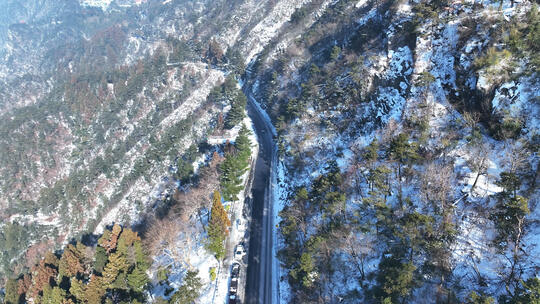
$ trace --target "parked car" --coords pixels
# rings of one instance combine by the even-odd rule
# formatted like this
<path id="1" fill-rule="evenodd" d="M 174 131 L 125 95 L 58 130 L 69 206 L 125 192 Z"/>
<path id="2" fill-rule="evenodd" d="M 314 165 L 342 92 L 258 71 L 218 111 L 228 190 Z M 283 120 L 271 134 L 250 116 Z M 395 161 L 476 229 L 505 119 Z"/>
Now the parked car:
<path id="1" fill-rule="evenodd" d="M 240 264 L 236 262 L 232 264 L 231 271 L 231 280 L 229 288 L 229 296 L 228 303 L 231 304 L 235 304 L 239 303 L 238 300 L 237 294 L 238 290 L 238 282 L 240 270 Z"/>
<path id="2" fill-rule="evenodd" d="M 238 285 L 238 280 L 239 279 L 235 278 L 231 280 L 231 283 L 229 289 L 229 294 L 235 294 L 237 293 Z"/>
<path id="3" fill-rule="evenodd" d="M 238 263 L 233 263 L 232 265 L 231 278 L 238 278 L 239 276 L 240 268 L 240 264 Z"/>
<path id="4" fill-rule="evenodd" d="M 239 261 L 246 252 L 243 245 L 242 244 L 238 244 L 235 249 L 235 251 L 234 256 L 236 260 L 237 258 Z"/>

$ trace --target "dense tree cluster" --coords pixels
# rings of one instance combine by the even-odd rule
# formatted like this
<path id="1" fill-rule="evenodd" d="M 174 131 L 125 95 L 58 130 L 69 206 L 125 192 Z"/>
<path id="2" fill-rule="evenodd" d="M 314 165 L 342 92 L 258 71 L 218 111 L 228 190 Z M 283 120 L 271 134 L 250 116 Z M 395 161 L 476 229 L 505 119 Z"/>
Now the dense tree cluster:
<path id="1" fill-rule="evenodd" d="M 149 281 L 146 272 L 149 266 L 148 257 L 141 243 L 141 239 L 136 232 L 118 225 L 114 225 L 111 230 L 106 230 L 99 239 L 97 247 L 89 247 L 79 243 L 67 245 L 61 254 L 48 253 L 28 273 L 21 276 L 17 279 L 11 279 L 6 282 L 4 304 L 16 304 L 27 301 L 35 303 L 54 304 L 83 303 L 144 303 L 144 291 Z"/>
<path id="2" fill-rule="evenodd" d="M 184 155 L 178 158 L 177 163 L 176 176 L 179 181 L 184 183 L 188 182 L 190 177 L 192 176 L 194 172 L 193 163 L 197 155 L 197 147 L 192 144 L 187 150 Z"/>
<path id="3" fill-rule="evenodd" d="M 245 125 L 242 125 L 234 145 L 228 144 L 225 158 L 219 167 L 220 174 L 219 179 L 221 191 L 224 200 L 229 201 L 234 201 L 238 200 L 238 194 L 245 187 L 242 183 L 242 177 L 249 167 L 251 158 L 251 143 L 249 139 L 250 132 Z M 213 196 L 210 220 L 208 226 L 208 236 L 207 249 L 215 255 L 218 260 L 222 259 L 225 253 L 224 242 L 228 234 L 230 223 L 228 216 L 221 202 L 222 198 L 219 191 L 215 190 Z"/>
<path id="4" fill-rule="evenodd" d="M 40 209 L 43 214 L 59 214 L 64 224 L 78 227 L 85 222 L 88 230 L 93 230 L 96 220 L 83 218 L 83 212 L 77 212 L 68 216 L 64 214 L 70 205 L 77 210 L 87 208 L 98 195 L 91 186 L 103 173 L 108 180 L 122 175 L 117 191 L 108 199 L 101 195 L 103 206 L 97 211 L 98 217 L 123 197 L 127 189 L 140 177 L 148 178 L 150 168 L 157 162 L 169 158 L 172 162 L 177 157 L 181 148 L 178 143 L 190 133 L 193 120 L 189 118 L 175 124 L 159 137 L 152 134 L 161 121 L 174 110 L 189 93 L 193 85 L 186 81 L 182 92 L 158 101 L 153 101 L 156 111 L 138 121 L 137 126 L 124 138 L 106 136 L 120 131 L 118 113 L 130 106 L 126 114 L 128 119 L 139 117 L 148 98 L 154 99 L 149 91 L 143 92 L 144 85 L 163 89 L 166 70 L 165 55 L 161 49 L 152 56 L 142 59 L 132 66 L 74 73 L 71 79 L 60 79 L 55 87 L 40 103 L 13 111 L 10 121 L 2 120 L 0 127 L 0 142 L 7 141 L 11 143 L 0 145 L 0 164 L 7 176 L 19 175 L 40 178 L 40 172 L 57 172 L 59 149 L 71 142 L 75 147 L 71 155 L 65 155 L 65 161 L 73 163 L 75 168 L 68 177 L 57 180 L 53 177 L 47 177 L 47 187 L 42 187 L 36 197 L 10 200 L 9 205 L 0 212 L 1 217 L 19 213 L 36 214 Z M 14 269 L 18 261 L 13 258 L 27 247 L 26 243 L 38 235 L 47 235 L 51 238 L 58 237 L 60 232 L 33 225 L 21 227 L 18 245 L 5 247 L 10 249 L 0 250 L 0 265 L 6 272 Z M 124 174 L 114 165 L 121 163 L 128 151 L 145 141 L 151 147 L 136 161 L 131 171 Z M 8 193 L 14 189 L 24 192 L 33 185 L 28 177 L 21 179 L 5 178 L 0 186 Z M 186 174 L 190 172 L 189 163 L 179 162 L 179 179 L 184 179 Z M 95 157 L 91 157 L 97 147 L 101 147 L 106 153 Z M 0 234 L 9 238 L 15 235 L 12 230 Z M 181 160 L 191 159 L 195 155 L 187 154 Z M 68 136 L 63 124 L 67 125 L 72 135 Z M 43 164 L 43 168 L 36 167 L 36 163 Z M 9 154 L 18 156 L 9 158 Z M 42 233 L 33 233 L 38 229 Z M 11 132 L 17 129 L 21 132 Z"/>
<path id="5" fill-rule="evenodd" d="M 231 108 L 227 114 L 224 125 L 226 129 L 231 129 L 242 121 L 246 115 L 245 114 L 245 110 L 247 102 L 246 96 L 240 91 L 237 95 L 235 99 L 231 101 Z"/>
<path id="6" fill-rule="evenodd" d="M 357 154 L 355 164 L 351 171 L 343 174 L 335 163 L 328 163 L 324 173 L 313 180 L 309 185 L 299 188 L 280 214 L 282 220 L 279 227 L 285 246 L 279 252 L 278 257 L 288 271 L 288 279 L 295 292 L 293 300 L 300 302 L 315 302 L 331 298 L 331 292 L 324 288 L 331 282 L 337 271 L 336 261 L 347 261 L 355 271 L 360 285 L 364 290 L 363 300 L 372 303 L 403 303 L 411 299 L 415 289 L 423 284 L 422 277 L 428 276 L 439 281 L 440 293 L 437 297 L 458 301 L 453 285 L 443 283 L 452 273 L 451 249 L 456 239 L 456 220 L 453 216 L 453 206 L 449 198 L 451 194 L 449 184 L 452 177 L 444 166 L 436 165 L 425 159 L 418 147 L 417 134 L 412 138 L 404 133 L 399 133 L 380 141 L 374 140 Z M 516 173 L 501 172 L 498 183 L 504 190 L 494 197 L 497 202 L 490 214 L 498 234 L 494 240 L 496 248 L 500 248 L 502 254 L 508 254 L 508 268 L 501 272 L 501 282 L 507 286 L 508 293 L 499 300 L 505 303 L 525 303 L 523 299 L 533 299 L 537 293 L 537 278 L 531 278 L 523 282 L 523 263 L 526 256 L 520 243 L 526 232 L 528 208 L 527 199 L 520 195 L 521 180 Z M 471 293 L 469 303 L 494 303 L 492 297 L 479 293 Z M 417 173 L 424 176 L 419 191 L 410 192 L 411 186 L 416 189 L 414 177 Z M 344 195 L 351 192 L 350 187 L 359 187 L 353 191 L 359 193 L 360 199 L 351 201 Z M 366 265 L 378 260 L 378 268 L 370 277 Z M 419 173 L 415 168 L 420 165 L 426 166 L 425 173 Z M 351 256 L 343 260 L 344 253 Z"/>
<path id="7" fill-rule="evenodd" d="M 302 33 L 277 55 L 272 44 L 263 51 L 250 72 L 254 93 L 270 116 L 279 135 L 278 150 L 285 167 L 290 196 L 280 215 L 279 231 L 284 245 L 278 254 L 292 291 L 290 301 L 294 303 L 409 303 L 427 294 L 433 303 L 521 303 L 534 298 L 538 261 L 527 249 L 536 246 L 527 233 L 538 226 L 531 213 L 536 195 L 538 132 L 521 111 L 532 108 L 535 98 L 528 96 L 520 112 L 492 103 L 495 94 L 517 108 L 518 91 L 530 85 L 537 86 L 537 57 L 539 13 L 534 1 L 518 4 L 512 2 L 512 17 L 490 9 L 491 4 L 471 5 L 447 1 L 419 1 L 411 4 L 410 20 L 393 12 L 400 11 L 400 2 L 381 1 L 356 7 L 354 1 L 335 1 L 311 26 L 310 4 L 297 8 L 283 31 Z M 380 70 L 380 55 L 391 48 L 394 52 L 403 48 L 411 50 L 413 65 L 410 70 L 402 56 L 397 78 L 384 74 L 393 68 L 390 58 L 385 70 Z M 435 52 L 426 68 L 417 68 L 418 54 L 426 49 Z M 442 97 L 442 91 L 448 101 L 444 114 L 435 109 Z M 481 230 L 482 241 L 467 234 L 469 226 Z M 439 45 L 441 37 L 457 41 L 457 47 Z M 446 36 L 449 19 L 457 25 L 457 33 Z M 447 69 L 441 67 L 444 58 L 461 61 Z M 396 103 L 387 103 L 388 97 L 404 99 L 403 109 Z M 471 52 L 466 47 L 483 40 L 484 45 Z M 490 196 L 493 182 L 504 190 Z M 340 168 L 327 162 L 344 157 Z M 495 260 L 499 263 L 497 268 L 481 269 Z M 354 158 L 345 157 L 341 152 L 351 148 Z M 368 11 L 376 11 L 376 18 L 365 17 Z M 463 14 L 463 10 L 473 11 L 477 16 Z M 386 95 L 381 88 L 388 88 L 394 92 Z M 366 146 L 365 137 L 375 139 Z M 492 149 L 515 147 L 501 152 Z"/>
<path id="8" fill-rule="evenodd" d="M 243 187 L 241 178 L 248 169 L 251 161 L 251 143 L 248 136 L 249 136 L 250 132 L 245 125 L 242 125 L 234 145 L 229 145 L 228 150 L 226 152 L 224 161 L 220 166 L 220 185 L 223 196 L 226 201 L 232 201 L 239 200 L 237 196 Z"/>
<path id="9" fill-rule="evenodd" d="M 185 276 L 183 280 L 184 283 L 179 287 L 178 291 L 174 293 L 168 303 L 173 304 L 190 304 L 194 303 L 196 299 L 200 296 L 200 292 L 202 285 L 200 278 L 197 276 L 197 272 L 192 271 L 188 271 Z"/>

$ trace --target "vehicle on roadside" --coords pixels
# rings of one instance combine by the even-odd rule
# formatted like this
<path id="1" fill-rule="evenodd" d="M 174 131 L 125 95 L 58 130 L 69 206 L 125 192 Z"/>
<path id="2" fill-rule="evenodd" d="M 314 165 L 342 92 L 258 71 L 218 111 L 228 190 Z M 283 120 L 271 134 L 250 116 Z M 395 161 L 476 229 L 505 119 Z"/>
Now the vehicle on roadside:
<path id="1" fill-rule="evenodd" d="M 238 244 L 235 249 L 234 255 L 235 259 L 240 260 L 246 252 L 244 246 L 242 244 Z"/>
<path id="2" fill-rule="evenodd" d="M 229 294 L 236 294 L 238 290 L 238 280 L 237 278 L 233 278 L 231 281 L 231 283 L 229 289 Z"/>
<path id="3" fill-rule="evenodd" d="M 234 304 L 239 303 L 237 294 L 238 292 L 238 284 L 240 269 L 240 264 L 236 262 L 232 264 L 231 271 L 231 282 L 229 288 L 229 292 L 228 303 L 230 304 Z"/>
<path id="4" fill-rule="evenodd" d="M 238 278 L 240 269 L 240 264 L 238 263 L 233 263 L 232 266 L 231 275 L 232 273 L 231 277 L 234 278 Z"/>

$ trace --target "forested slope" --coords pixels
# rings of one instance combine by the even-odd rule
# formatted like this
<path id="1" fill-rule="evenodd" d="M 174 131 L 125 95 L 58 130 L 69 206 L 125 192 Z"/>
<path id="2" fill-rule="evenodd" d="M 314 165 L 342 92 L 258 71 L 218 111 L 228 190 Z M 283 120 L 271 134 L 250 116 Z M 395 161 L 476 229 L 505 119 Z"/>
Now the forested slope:
<path id="1" fill-rule="evenodd" d="M 271 117 L 279 135 L 281 211 L 279 215 L 278 257 L 281 267 L 280 293 L 283 302 L 304 303 L 487 303 L 495 299 L 500 303 L 529 303 L 538 297 L 538 264 L 540 253 L 538 246 L 538 117 L 539 113 L 538 74 L 539 15 L 537 5 L 529 2 L 371 1 L 335 1 L 322 11 L 313 3 L 298 9 L 253 65 L 248 76 L 252 91 Z"/>
<path id="2" fill-rule="evenodd" d="M 538 299 L 540 256 L 538 190 L 540 19 L 537 5 L 531 1 L 354 1 L 350 0 L 114 1 L 97 8 L 74 1 L 44 1 L 5 1 L 0 16 L 0 275 L 12 291 L 16 278 L 22 286 L 16 293 L 30 300 L 64 297 L 68 301 L 90 301 L 71 287 L 101 280 L 93 262 L 99 260 L 95 241 L 114 223 L 140 231 L 151 259 L 142 272 L 136 265 L 144 263 L 130 256 L 118 284 L 109 281 L 96 301 L 167 301 L 189 281 L 204 291 L 198 301 L 210 301 L 222 279 L 215 274 L 225 251 L 230 227 L 246 229 L 231 203 L 244 200 L 241 194 L 251 157 L 249 127 L 243 128 L 246 99 L 236 84 L 239 79 L 269 116 L 278 134 L 279 165 L 273 169 L 278 177 L 276 230 L 281 302 L 288 303 L 531 303 Z M 83 267 L 65 277 L 61 260 L 72 251 Z M 143 293 L 135 282 L 128 279 L 135 269 L 149 276 Z M 32 284 L 25 284 L 25 275 L 33 274 Z M 210 272 L 194 275 L 195 268 Z"/>

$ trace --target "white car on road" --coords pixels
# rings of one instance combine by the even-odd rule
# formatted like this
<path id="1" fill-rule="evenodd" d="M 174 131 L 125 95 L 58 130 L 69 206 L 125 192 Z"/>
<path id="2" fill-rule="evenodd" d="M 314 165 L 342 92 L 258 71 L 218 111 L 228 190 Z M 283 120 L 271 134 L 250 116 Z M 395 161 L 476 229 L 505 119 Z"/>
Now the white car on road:
<path id="1" fill-rule="evenodd" d="M 234 254 L 234 258 L 238 260 L 241 260 L 243 256 L 246 252 L 244 246 L 242 244 L 238 244 L 235 249 Z"/>

